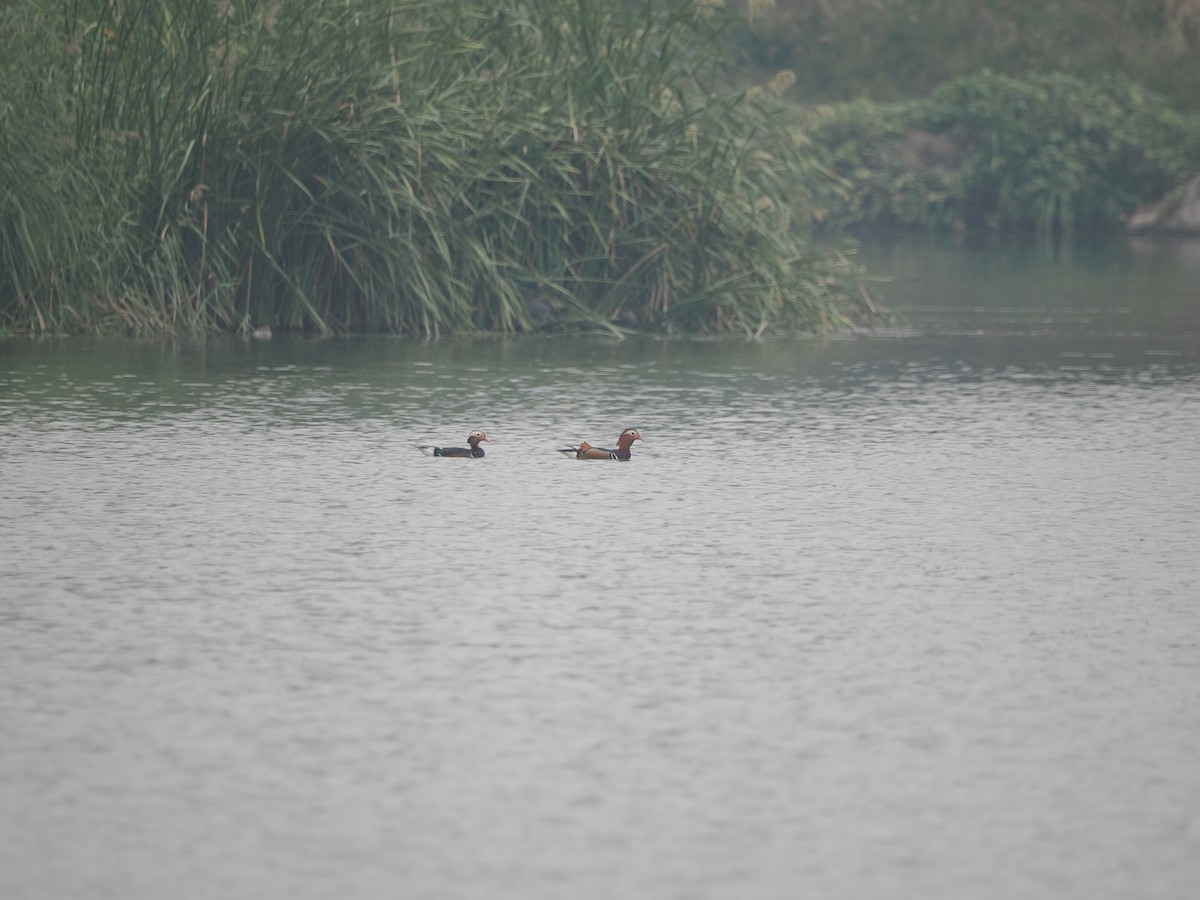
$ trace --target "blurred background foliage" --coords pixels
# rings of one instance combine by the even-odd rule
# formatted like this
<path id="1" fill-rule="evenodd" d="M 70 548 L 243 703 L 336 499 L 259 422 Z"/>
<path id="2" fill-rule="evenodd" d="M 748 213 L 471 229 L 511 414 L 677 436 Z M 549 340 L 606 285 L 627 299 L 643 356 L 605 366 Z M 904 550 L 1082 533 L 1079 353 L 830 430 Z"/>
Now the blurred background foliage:
<path id="1" fill-rule="evenodd" d="M 1121 229 L 1138 206 L 1160 199 L 1200 172 L 1200 0 L 728 0 L 744 17 L 730 33 L 730 52 L 763 83 L 777 82 L 779 70 L 789 73 L 781 115 L 793 122 L 796 147 L 811 167 L 835 178 L 811 180 L 812 192 L 796 199 L 823 228 L 859 230 L 906 228 L 1036 232 L 1042 234 Z"/>
<path id="2" fill-rule="evenodd" d="M 925 95 L 941 83 L 985 69 L 1015 77 L 1061 72 L 1087 79 L 1120 73 L 1184 108 L 1200 108 L 1200 0 L 729 0 L 730 5 L 748 14 L 748 23 L 737 30 L 736 43 L 748 64 L 767 72 L 785 68 L 796 74 L 795 96 L 806 102 L 830 102 L 857 99 L 898 100 Z"/>
<path id="3" fill-rule="evenodd" d="M 826 226 L 853 229 L 905 228 L 1035 232 L 1044 236 L 1073 231 L 1110 231 L 1120 228 L 1137 205 L 1156 199 L 1200 172 L 1200 115 L 1179 113 L 1166 99 L 1119 75 L 1087 80 L 1059 73 L 1017 79 L 986 70 L 939 85 L 925 98 L 893 103 L 862 100 L 841 104 L 792 108 L 797 145 L 837 178 L 818 181 L 809 200 L 811 217 Z"/>

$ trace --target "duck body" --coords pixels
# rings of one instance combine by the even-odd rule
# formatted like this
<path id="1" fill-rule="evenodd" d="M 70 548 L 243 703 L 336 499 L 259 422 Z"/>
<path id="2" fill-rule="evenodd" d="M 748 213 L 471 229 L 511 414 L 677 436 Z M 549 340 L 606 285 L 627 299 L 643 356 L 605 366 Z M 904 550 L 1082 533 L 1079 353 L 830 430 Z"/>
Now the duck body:
<path id="1" fill-rule="evenodd" d="M 468 436 L 468 447 L 444 447 L 429 445 L 413 445 L 425 455 L 432 457 L 457 458 L 461 459 L 480 458 L 485 457 L 485 451 L 478 445 L 482 442 L 490 442 L 486 435 L 480 431 L 474 431 Z"/>
<path id="2" fill-rule="evenodd" d="M 566 456 L 581 460 L 613 460 L 628 461 L 631 457 L 631 448 L 633 441 L 644 440 L 636 429 L 629 428 L 624 430 L 619 437 L 616 449 L 611 449 L 596 447 L 586 442 L 582 442 L 577 446 L 563 448 L 558 451 Z"/>

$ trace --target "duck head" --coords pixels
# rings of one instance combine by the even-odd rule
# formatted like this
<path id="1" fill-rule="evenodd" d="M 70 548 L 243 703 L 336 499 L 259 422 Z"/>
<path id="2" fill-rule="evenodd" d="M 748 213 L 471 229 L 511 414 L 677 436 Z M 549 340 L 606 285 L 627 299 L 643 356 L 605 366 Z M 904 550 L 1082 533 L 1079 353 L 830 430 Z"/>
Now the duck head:
<path id="1" fill-rule="evenodd" d="M 638 440 L 645 441 L 636 429 L 628 428 L 621 433 L 618 439 L 618 449 L 624 451 L 629 450 L 633 442 Z"/>
<path id="2" fill-rule="evenodd" d="M 491 442 L 482 431 L 472 431 L 468 438 L 469 446 L 473 449 L 477 449 L 480 442 Z"/>

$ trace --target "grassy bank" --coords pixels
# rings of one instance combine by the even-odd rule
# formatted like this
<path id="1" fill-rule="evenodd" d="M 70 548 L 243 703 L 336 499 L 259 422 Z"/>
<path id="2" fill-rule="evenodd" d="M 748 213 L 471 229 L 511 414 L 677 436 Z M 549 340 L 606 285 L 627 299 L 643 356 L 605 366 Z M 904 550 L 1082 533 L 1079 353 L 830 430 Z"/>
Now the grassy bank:
<path id="1" fill-rule="evenodd" d="M 690 0 L 624 4 L 470 0 L 238 2 L 65 0 L 50 4 L 19 1 L 0 7 L 0 329 L 31 332 L 248 330 L 258 326 L 318 332 L 383 331 L 423 335 L 619 323 L 658 330 L 788 331 L 837 327 L 858 319 L 869 307 L 843 257 L 812 248 L 786 200 L 811 189 L 788 160 L 772 118 L 722 80 L 720 36 L 726 20 Z"/>

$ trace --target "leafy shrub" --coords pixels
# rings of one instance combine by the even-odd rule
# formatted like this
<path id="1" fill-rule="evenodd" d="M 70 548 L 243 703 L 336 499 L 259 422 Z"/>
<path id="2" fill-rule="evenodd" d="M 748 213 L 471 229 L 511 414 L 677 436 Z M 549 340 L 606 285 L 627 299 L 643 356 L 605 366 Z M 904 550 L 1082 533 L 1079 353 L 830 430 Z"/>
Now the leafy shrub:
<path id="1" fill-rule="evenodd" d="M 938 228 L 955 223 L 975 228 L 1035 230 L 1116 229 L 1137 204 L 1156 198 L 1200 169 L 1200 116 L 1186 116 L 1172 109 L 1164 99 L 1119 76 L 1089 83 L 1060 73 L 1020 80 L 986 71 L 941 85 L 927 99 L 897 104 L 858 102 L 839 107 L 806 129 L 814 155 L 844 182 L 827 197 L 831 222 L 848 227 L 916 226 Z M 911 151 L 920 142 L 942 148 L 931 158 Z"/>
<path id="2" fill-rule="evenodd" d="M 833 177 L 813 182 L 817 189 L 811 203 L 813 218 L 826 227 L 869 229 L 949 227 L 959 215 L 962 194 L 961 177 L 956 160 L 922 160 L 918 149 L 908 146 L 926 134 L 918 126 L 920 110 L 917 104 L 882 104 L 863 100 L 831 107 L 820 107 L 803 113 L 801 132 L 804 136 L 800 153 L 813 156 Z"/>
<path id="3" fill-rule="evenodd" d="M 1044 232 L 1054 227 L 1114 228 L 1139 203 L 1159 196 L 1200 167 L 1200 146 L 1196 124 L 1170 108 L 1165 101 L 1120 76 L 1089 83 L 1067 75 L 1047 75 L 1024 81 L 985 72 L 941 86 L 930 97 L 923 118 L 929 128 L 951 135 L 968 150 L 963 178 L 965 218 L 994 227 L 1036 228 Z"/>

